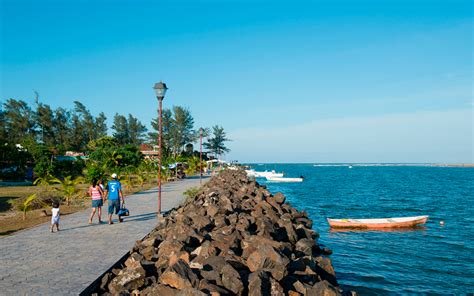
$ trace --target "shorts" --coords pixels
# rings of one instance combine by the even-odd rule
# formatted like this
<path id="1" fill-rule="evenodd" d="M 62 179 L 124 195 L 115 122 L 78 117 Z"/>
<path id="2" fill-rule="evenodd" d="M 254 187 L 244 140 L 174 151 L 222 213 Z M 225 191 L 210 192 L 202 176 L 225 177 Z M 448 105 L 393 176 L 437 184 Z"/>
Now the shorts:
<path id="1" fill-rule="evenodd" d="M 118 214 L 120 207 L 120 200 L 109 200 L 108 203 L 108 214 L 110 214 L 110 215 L 114 213 L 114 208 L 115 210 L 115 214 Z"/>
<path id="2" fill-rule="evenodd" d="M 92 200 L 92 207 L 95 208 L 101 207 L 103 206 L 103 202 L 102 199 L 98 199 L 96 200 Z"/>
<path id="3" fill-rule="evenodd" d="M 53 216 L 51 220 L 51 224 L 53 225 L 55 224 L 59 224 L 60 217 L 59 215 L 57 216 Z"/>

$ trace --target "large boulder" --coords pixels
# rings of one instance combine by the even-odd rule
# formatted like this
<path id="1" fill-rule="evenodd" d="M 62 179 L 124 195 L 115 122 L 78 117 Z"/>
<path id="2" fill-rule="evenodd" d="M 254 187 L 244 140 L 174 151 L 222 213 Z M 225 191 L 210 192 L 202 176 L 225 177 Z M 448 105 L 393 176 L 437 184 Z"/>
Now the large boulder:
<path id="1" fill-rule="evenodd" d="M 266 272 L 262 270 L 258 270 L 250 274 L 248 278 L 248 295 L 251 296 L 270 296 L 271 294 L 271 286 L 270 277 L 267 272 Z"/>
<path id="2" fill-rule="evenodd" d="M 113 294 L 118 294 L 140 288 L 144 285 L 145 281 L 145 277 L 146 273 L 142 267 L 131 268 L 127 267 L 121 270 L 117 276 L 109 283 L 108 287 L 109 291 Z"/>
<path id="3" fill-rule="evenodd" d="M 237 295 L 241 295 L 244 289 L 244 286 L 241 279 L 240 275 L 230 264 L 226 264 L 222 269 L 221 271 L 222 275 L 222 282 L 225 288 L 233 292 L 233 293 Z"/>
<path id="4" fill-rule="evenodd" d="M 260 269 L 265 271 L 269 271 L 275 279 L 280 280 L 287 274 L 287 266 L 290 260 L 281 254 L 271 246 L 267 245 L 261 245 L 247 258 L 246 262 L 249 269 L 252 272 L 256 271 Z"/>
<path id="5" fill-rule="evenodd" d="M 198 277 L 184 260 L 180 259 L 179 258 L 178 262 L 166 269 L 164 273 L 160 277 L 159 282 L 180 290 L 188 288 L 198 287 L 199 281 Z"/>

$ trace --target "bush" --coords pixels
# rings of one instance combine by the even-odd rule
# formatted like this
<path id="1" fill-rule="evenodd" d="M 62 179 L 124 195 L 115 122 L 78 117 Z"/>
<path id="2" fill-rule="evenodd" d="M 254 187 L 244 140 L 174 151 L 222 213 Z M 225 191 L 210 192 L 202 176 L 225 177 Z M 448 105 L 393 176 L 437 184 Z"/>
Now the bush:
<path id="1" fill-rule="evenodd" d="M 58 177 L 62 178 L 66 176 L 70 176 L 73 178 L 75 178 L 82 175 L 82 172 L 85 167 L 85 162 L 81 159 L 76 159 L 78 160 L 74 160 L 70 161 L 71 160 L 54 161 L 53 170 L 53 174 Z"/>
<path id="2" fill-rule="evenodd" d="M 198 195 L 201 191 L 202 190 L 198 187 L 192 187 L 188 189 L 182 194 L 187 197 L 186 200 L 187 201 L 191 200 L 198 196 Z"/>

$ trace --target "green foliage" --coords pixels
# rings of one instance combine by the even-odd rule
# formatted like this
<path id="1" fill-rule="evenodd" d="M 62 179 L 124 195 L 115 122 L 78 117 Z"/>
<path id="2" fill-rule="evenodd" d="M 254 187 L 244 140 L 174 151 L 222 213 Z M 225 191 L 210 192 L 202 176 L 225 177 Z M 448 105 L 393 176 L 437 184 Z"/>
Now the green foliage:
<path id="1" fill-rule="evenodd" d="M 93 165 L 89 166 L 88 166 L 87 170 L 86 177 L 87 182 L 91 183 L 93 179 L 97 180 L 104 179 L 105 174 L 106 175 L 105 171 L 102 167 L 96 166 L 91 166 Z"/>
<path id="2" fill-rule="evenodd" d="M 4 130 L 7 136 L 6 140 L 11 143 L 16 144 L 22 143 L 22 140 L 28 136 L 34 137 L 35 133 L 34 126 L 35 128 L 34 114 L 30 107 L 29 107 L 27 103 L 21 100 L 8 99 L 3 105 L 4 110 L 2 113 L 2 120 L 4 124 Z"/>
<path id="3" fill-rule="evenodd" d="M 182 194 L 187 197 L 186 201 L 188 201 L 194 199 L 201 191 L 202 190 L 198 187 L 192 187 L 188 189 Z"/>
<path id="4" fill-rule="evenodd" d="M 143 160 L 143 156 L 138 147 L 131 145 L 127 145 L 120 147 L 105 145 L 103 146 L 96 146 L 96 148 L 89 156 L 89 160 L 87 165 L 88 175 L 88 179 L 92 176 L 107 174 L 114 172 L 119 172 L 123 170 L 127 167 L 138 167 Z"/>
<path id="5" fill-rule="evenodd" d="M 136 118 L 129 114 L 127 119 L 124 115 L 115 114 L 114 119 L 114 123 L 112 127 L 115 131 L 113 135 L 117 142 L 122 145 L 130 144 L 133 145 L 138 145 L 142 143 L 144 134 L 147 130 L 145 126 Z"/>
<path id="6" fill-rule="evenodd" d="M 27 219 L 26 218 L 26 213 L 31 210 L 33 209 L 32 204 L 37 198 L 37 196 L 36 194 L 32 194 L 25 199 L 21 205 L 20 209 L 23 213 L 23 220 Z"/>
<path id="7" fill-rule="evenodd" d="M 60 179 L 56 178 L 50 174 L 47 174 L 47 175 L 40 177 L 37 178 L 33 183 L 33 185 L 38 185 L 42 187 L 43 187 L 44 191 L 49 190 L 49 186 L 60 183 Z"/>
<path id="8" fill-rule="evenodd" d="M 53 175 L 57 176 L 62 178 L 66 176 L 70 176 L 74 178 L 77 177 L 82 176 L 83 171 L 85 167 L 85 163 L 84 160 L 80 159 L 72 160 L 73 161 L 67 160 L 59 161 L 55 160 L 53 163 Z"/>
<path id="9" fill-rule="evenodd" d="M 20 147 L 10 143 L 0 144 L 0 179 L 5 180 L 14 180 L 21 179 L 25 176 L 28 163 L 33 161 L 32 155 L 24 148 Z"/>
<path id="10" fill-rule="evenodd" d="M 199 157 L 193 156 L 194 157 L 189 157 L 186 162 L 187 162 L 187 168 L 185 171 L 186 175 L 190 176 L 200 172 L 201 166 L 202 164 L 202 168 L 203 168 L 207 167 L 205 163 L 201 164 Z"/>
<path id="11" fill-rule="evenodd" d="M 36 175 L 42 178 L 52 174 L 53 172 L 53 151 L 47 147 L 43 145 L 34 145 L 30 146 L 30 150 L 33 156 L 35 163 L 34 171 Z"/>
<path id="12" fill-rule="evenodd" d="M 62 186 L 60 191 L 61 191 L 66 199 L 66 204 L 69 205 L 71 200 L 74 196 L 77 191 L 77 186 L 78 184 L 82 184 L 85 182 L 85 178 L 81 177 L 74 179 L 73 180 L 71 176 L 68 176 L 62 180 L 56 179 L 54 181 Z"/>
<path id="13" fill-rule="evenodd" d="M 222 154 L 231 151 L 225 146 L 225 142 L 230 141 L 226 136 L 226 134 L 223 128 L 217 125 L 216 125 L 212 127 L 212 135 L 207 138 L 207 142 L 203 144 L 206 149 L 207 149 L 216 155 L 216 157 L 222 155 Z"/>
<path id="14" fill-rule="evenodd" d="M 196 140 L 197 132 L 193 130 L 194 124 L 194 120 L 188 108 L 177 106 L 173 106 L 172 110 L 168 109 L 163 109 L 163 117 L 162 121 L 163 125 L 162 141 L 163 150 L 163 154 L 168 156 L 171 155 L 177 156 L 181 151 L 185 145 Z M 158 129 L 159 131 L 158 119 L 154 119 L 152 122 L 152 126 L 156 132 L 148 134 L 152 142 L 156 143 L 156 139 L 158 138 Z"/>

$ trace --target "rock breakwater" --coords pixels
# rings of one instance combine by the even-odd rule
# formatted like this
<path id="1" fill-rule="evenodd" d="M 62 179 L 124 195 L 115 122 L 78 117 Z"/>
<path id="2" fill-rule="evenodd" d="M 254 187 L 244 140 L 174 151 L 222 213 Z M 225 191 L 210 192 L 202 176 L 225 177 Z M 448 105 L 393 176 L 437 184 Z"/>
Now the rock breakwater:
<path id="1" fill-rule="evenodd" d="M 136 243 L 122 266 L 106 273 L 98 285 L 95 292 L 100 295 L 114 294 L 131 295 L 259 295 L 337 295 L 346 294 L 339 289 L 334 271 L 330 259 L 326 257 L 331 251 L 317 244 L 318 235 L 312 228 L 312 222 L 304 211 L 298 211 L 285 202 L 285 196 L 280 193 L 273 195 L 263 186 L 247 178 L 245 172 L 227 170 L 214 177 L 180 207 L 172 211 L 160 221 L 156 228 L 143 239 Z"/>

